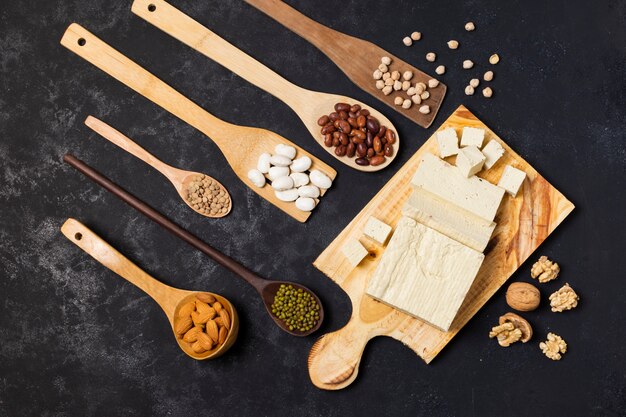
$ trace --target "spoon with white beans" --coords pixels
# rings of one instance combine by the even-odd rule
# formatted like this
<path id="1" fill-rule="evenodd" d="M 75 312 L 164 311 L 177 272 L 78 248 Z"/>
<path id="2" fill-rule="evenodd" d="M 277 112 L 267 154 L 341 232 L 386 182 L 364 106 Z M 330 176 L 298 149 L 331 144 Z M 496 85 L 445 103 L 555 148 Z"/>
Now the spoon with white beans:
<path id="1" fill-rule="evenodd" d="M 217 35 L 201 24 L 163 0 L 134 0 L 132 7 L 133 12 L 158 28 L 209 58 L 219 63 L 248 81 L 278 98 L 290 107 L 300 118 L 314 139 L 330 154 L 343 163 L 357 170 L 370 172 L 382 169 L 389 165 L 395 157 L 399 148 L 400 140 L 397 131 L 389 119 L 381 113 L 357 100 L 344 96 L 309 90 L 292 83 Z M 280 159 L 275 159 L 277 163 L 272 167 L 282 167 Z M 286 197 L 293 198 L 293 192 L 288 192 Z M 280 185 L 287 184 L 287 180 L 281 180 Z M 260 181 L 258 173 L 252 173 Z M 295 164 L 297 159 L 291 158 Z"/>

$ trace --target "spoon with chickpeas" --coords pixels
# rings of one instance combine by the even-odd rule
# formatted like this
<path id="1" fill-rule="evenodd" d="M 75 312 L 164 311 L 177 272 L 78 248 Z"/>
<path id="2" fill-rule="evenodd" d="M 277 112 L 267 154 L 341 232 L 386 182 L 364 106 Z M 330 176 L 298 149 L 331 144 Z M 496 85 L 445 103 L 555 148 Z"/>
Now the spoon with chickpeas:
<path id="1" fill-rule="evenodd" d="M 213 359 L 225 353 L 236 342 L 239 326 L 238 315 L 233 305 L 225 298 L 217 294 L 184 290 L 178 289 L 164 284 L 152 277 L 111 246 L 91 230 L 77 220 L 70 218 L 60 227 L 63 235 L 100 263 L 142 290 L 155 300 L 166 314 L 179 347 L 189 356 L 198 360 Z"/>
<path id="2" fill-rule="evenodd" d="M 230 196 L 226 188 L 214 178 L 201 173 L 178 169 L 163 162 L 117 130 L 100 120 L 89 115 L 85 121 L 86 125 L 106 139 L 143 161 L 164 175 L 172 184 L 182 199 L 192 210 L 206 217 L 215 218 L 223 217 L 230 213 L 232 205 Z"/>
<path id="3" fill-rule="evenodd" d="M 378 171 L 389 165 L 396 156 L 400 143 L 397 131 L 389 119 L 381 113 L 359 101 L 349 97 L 310 90 L 295 85 L 217 35 L 201 24 L 163 0 L 135 0 L 132 6 L 133 12 L 158 28 L 232 71 L 253 84 L 278 98 L 290 107 L 300 118 L 315 140 L 329 153 L 344 164 L 361 171 Z"/>

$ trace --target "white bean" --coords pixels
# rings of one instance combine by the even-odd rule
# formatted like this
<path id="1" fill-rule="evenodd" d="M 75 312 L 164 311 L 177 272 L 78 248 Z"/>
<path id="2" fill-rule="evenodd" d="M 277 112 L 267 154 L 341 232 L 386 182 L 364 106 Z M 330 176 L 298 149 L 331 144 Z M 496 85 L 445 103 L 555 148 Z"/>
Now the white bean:
<path id="1" fill-rule="evenodd" d="M 301 157 L 296 159 L 292 162 L 291 169 L 294 172 L 303 172 L 307 170 L 311 167 L 312 161 L 307 155 Z"/>
<path id="2" fill-rule="evenodd" d="M 318 170 L 312 170 L 310 174 L 310 177 L 311 183 L 322 189 L 326 189 L 330 188 L 332 184 L 332 180 L 325 174 L 322 172 Z"/>
<path id="3" fill-rule="evenodd" d="M 270 161 L 271 165 L 281 167 L 288 167 L 292 163 L 291 159 L 283 155 L 272 155 Z"/>
<path id="4" fill-rule="evenodd" d="M 269 172 L 270 168 L 270 163 L 271 155 L 268 153 L 262 153 L 259 157 L 257 165 L 257 169 L 262 173 L 265 174 Z"/>
<path id="5" fill-rule="evenodd" d="M 318 187 L 314 185 L 307 185 L 303 186 L 298 189 L 299 195 L 301 197 L 318 198 L 320 195 L 320 191 Z"/>
<path id="6" fill-rule="evenodd" d="M 266 180 L 262 172 L 257 169 L 253 169 L 248 172 L 248 179 L 256 186 L 261 188 L 265 185 L 266 181 Z"/>
<path id="7" fill-rule="evenodd" d="M 306 174 L 297 172 L 295 173 L 290 174 L 290 176 L 294 182 L 294 187 L 299 187 L 307 185 L 309 182 L 309 176 Z"/>
<path id="8" fill-rule="evenodd" d="M 283 191 L 294 188 L 294 182 L 292 178 L 288 176 L 282 176 L 272 181 L 272 186 L 275 190 L 279 191 Z"/>
<path id="9" fill-rule="evenodd" d="M 295 202 L 296 207 L 300 210 L 302 211 L 309 212 L 313 210 L 315 208 L 316 204 L 315 200 L 313 198 L 303 197 L 299 197 Z"/>
<path id="10" fill-rule="evenodd" d="M 283 144 L 278 144 L 275 148 L 275 153 L 278 155 L 282 155 L 292 160 L 295 158 L 296 153 L 296 149 L 295 147 Z"/>
<path id="11" fill-rule="evenodd" d="M 279 178 L 285 176 L 289 176 L 290 172 L 289 168 L 287 167 L 271 167 L 268 174 L 271 181 L 274 181 Z"/>
<path id="12" fill-rule="evenodd" d="M 294 188 L 289 189 L 281 191 L 275 191 L 275 194 L 278 199 L 282 201 L 289 202 L 297 200 L 299 198 L 298 194 L 298 190 Z"/>

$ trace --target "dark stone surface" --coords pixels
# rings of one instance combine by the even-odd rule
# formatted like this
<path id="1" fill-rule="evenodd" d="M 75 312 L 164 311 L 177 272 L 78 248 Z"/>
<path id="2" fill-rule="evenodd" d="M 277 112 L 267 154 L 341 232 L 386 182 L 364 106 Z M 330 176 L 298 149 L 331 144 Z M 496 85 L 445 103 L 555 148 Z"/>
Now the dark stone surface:
<path id="1" fill-rule="evenodd" d="M 303 416 L 398 415 L 425 416 L 626 416 L 626 304 L 624 247 L 626 192 L 626 4 L 622 1 L 422 1 L 290 1 L 295 7 L 325 24 L 374 42 L 430 73 L 439 62 L 447 64 L 448 97 L 432 128 L 425 131 L 358 89 L 317 49 L 241 1 L 174 1 L 175 5 L 289 79 L 305 87 L 345 94 L 379 107 L 396 123 L 404 142 L 398 160 L 385 171 L 367 176 L 336 163 L 312 141 L 298 119 L 284 104 L 154 28 L 130 12 L 130 1 L 2 1 L 0 14 L 0 416 L 125 415 Z M 537 335 L 530 344 L 501 349 L 486 334 L 505 308 L 504 291 L 498 292 L 429 367 L 410 350 L 389 337 L 374 340 L 367 346 L 357 382 L 341 392 L 318 391 L 309 381 L 305 360 L 315 338 L 297 339 L 279 331 L 271 323 L 253 289 L 61 163 L 63 153 L 72 152 L 219 249 L 267 277 L 293 279 L 319 291 L 329 317 L 320 334 L 340 327 L 349 319 L 351 306 L 344 293 L 310 264 L 319 253 L 460 103 L 473 111 L 577 205 L 576 211 L 539 250 L 563 265 L 559 281 L 540 287 L 544 299 L 566 281 L 582 294 L 580 308 L 557 316 L 546 305 L 527 315 Z M 298 224 L 239 183 L 212 141 L 58 45 L 64 29 L 75 20 L 219 117 L 234 123 L 271 128 L 332 164 L 340 172 L 336 184 L 307 224 Z M 239 342 L 222 360 L 195 362 L 179 352 L 161 309 L 144 294 L 92 260 L 59 234 L 60 224 L 70 216 L 80 220 L 153 275 L 172 286 L 220 292 L 237 304 L 242 320 Z M 82 122 L 89 113 L 104 119 L 170 164 L 214 175 L 229 188 L 235 203 L 235 210 L 223 220 L 207 220 L 187 210 L 163 176 L 86 129 Z M 492 51 L 502 56 L 493 85 L 493 100 L 461 93 L 470 78 L 483 72 Z M 545 359 L 536 345 L 549 330 L 564 336 L 570 349 L 560 364 Z M 417 28 L 424 38 L 411 49 L 403 47 L 401 38 Z M 528 261 L 511 280 L 530 281 Z M 471 71 L 461 71 L 460 62 L 469 57 L 479 64 Z M 439 53 L 438 63 L 428 64 L 422 56 L 431 49 Z M 456 53 L 444 48 L 450 37 L 462 42 Z M 469 35 L 462 28 L 467 19 L 476 22 L 477 30 Z"/>

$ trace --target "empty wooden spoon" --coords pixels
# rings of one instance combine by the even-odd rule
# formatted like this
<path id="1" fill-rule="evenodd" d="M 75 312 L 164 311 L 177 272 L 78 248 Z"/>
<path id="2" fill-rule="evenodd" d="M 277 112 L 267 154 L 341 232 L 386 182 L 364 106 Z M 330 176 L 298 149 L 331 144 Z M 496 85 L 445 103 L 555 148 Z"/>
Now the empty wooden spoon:
<path id="1" fill-rule="evenodd" d="M 385 96 L 376 87 L 372 75 L 374 71 L 381 63 L 381 58 L 386 56 L 392 59 L 392 70 L 405 71 L 411 71 L 413 75 L 412 82 L 422 82 L 427 84 L 432 77 L 374 44 L 364 40 L 350 36 L 322 25 L 299 12 L 280 0 L 244 0 L 308 41 L 318 48 L 328 57 L 359 87 L 383 102 L 401 114 L 425 128 L 429 127 L 433 121 L 443 101 L 446 91 L 446 86 L 440 82 L 438 86 L 429 90 L 430 97 L 421 104 L 428 105 L 430 109 L 429 114 L 424 114 L 419 111 L 420 105 L 414 105 L 409 109 L 404 109 L 394 104 L 395 93 Z M 362 17 L 367 20 L 366 15 Z"/>
<path id="2" fill-rule="evenodd" d="M 239 326 L 239 321 L 237 313 L 233 305 L 225 298 L 217 294 L 183 290 L 172 287 L 160 282 L 148 274 L 112 247 L 92 231 L 77 220 L 70 218 L 63 224 L 61 231 L 68 239 L 103 265 L 141 289 L 154 299 L 164 311 L 169 321 L 176 340 L 180 348 L 189 356 L 198 360 L 212 359 L 222 355 L 233 345 L 237 337 Z M 225 341 L 209 350 L 199 353 L 195 352 L 189 344 L 176 335 L 176 326 L 180 317 L 179 312 L 180 308 L 196 298 L 199 294 L 208 294 L 216 299 L 228 313 L 230 321 L 228 332 Z"/>
<path id="3" fill-rule="evenodd" d="M 261 188 L 255 186 L 248 177 L 249 170 L 256 168 L 259 156 L 265 152 L 273 153 L 277 145 L 281 144 L 295 147 L 297 151 L 296 157 L 307 156 L 313 161 L 310 170 L 319 170 L 333 180 L 337 174 L 335 170 L 311 154 L 276 133 L 264 129 L 234 125 L 220 120 L 108 45 L 78 24 L 74 23 L 68 27 L 61 40 L 61 44 L 124 84 L 197 129 L 213 140 L 223 153 L 236 175 L 255 192 L 300 222 L 305 222 L 312 213 L 299 210 L 293 202 L 286 202 L 279 199 L 271 186 L 267 185 Z"/>
<path id="4" fill-rule="evenodd" d="M 164 163 L 141 147 L 129 138 L 109 125 L 98 119 L 89 115 L 85 121 L 86 125 L 106 139 L 135 156 L 154 168 L 165 176 L 172 184 L 182 199 L 191 209 L 204 216 L 214 218 L 224 217 L 230 212 L 232 205 L 229 193 L 223 185 L 213 178 L 205 174 L 190 171 L 186 171 L 176 168 Z M 219 191 L 223 191 L 224 195 L 219 209 L 204 208 L 192 203 L 189 199 L 190 189 L 190 184 L 195 181 L 201 180 L 205 180 L 208 178 L 211 183 L 216 185 Z"/>
<path id="5" fill-rule="evenodd" d="M 101 186 L 129 205 L 173 234 L 207 255 L 220 264 L 243 279 L 255 288 L 261 297 L 267 311 L 275 323 L 283 330 L 295 336 L 306 336 L 318 330 L 324 318 L 324 312 L 321 302 L 315 293 L 302 285 L 287 281 L 266 280 L 231 258 L 223 254 L 184 229 L 177 225 L 162 214 L 109 179 L 72 155 L 66 154 L 63 160 L 75 168 L 97 184 Z M 297 290 L 309 293 L 319 307 L 317 313 L 319 317 L 316 323 L 309 330 L 301 331 L 289 329 L 287 324 L 276 316 L 272 310 L 277 293 L 281 289 L 281 285 L 290 286 Z"/>
<path id="6" fill-rule="evenodd" d="M 330 154 L 346 165 L 361 171 L 377 171 L 388 166 L 395 157 L 399 148 L 400 141 L 399 134 L 389 119 L 375 109 L 353 98 L 304 89 L 290 82 L 188 16 L 163 0 L 135 0 L 131 10 L 136 14 L 178 40 L 224 66 L 250 82 L 283 101 L 298 115 L 314 139 Z M 397 139 L 391 156 L 387 156 L 382 164 L 362 166 L 355 163 L 356 158 L 340 157 L 335 154 L 334 148 L 324 146 L 324 137 L 320 132 L 321 127 L 317 123 L 319 118 L 334 111 L 333 106 L 338 103 L 357 104 L 366 109 L 383 125 L 395 132 Z"/>

